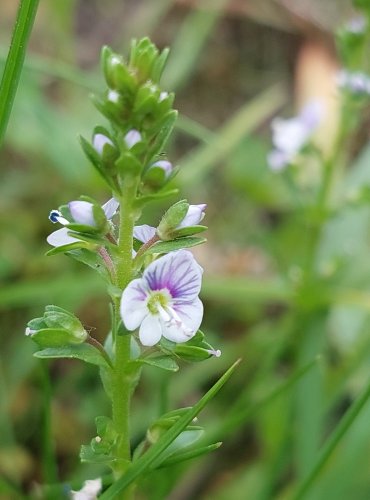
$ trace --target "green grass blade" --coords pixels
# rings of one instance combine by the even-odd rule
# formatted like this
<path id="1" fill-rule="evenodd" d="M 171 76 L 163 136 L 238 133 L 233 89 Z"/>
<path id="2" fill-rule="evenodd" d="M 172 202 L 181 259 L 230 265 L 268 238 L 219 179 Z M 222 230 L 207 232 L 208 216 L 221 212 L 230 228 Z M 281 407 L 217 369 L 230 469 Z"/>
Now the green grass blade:
<path id="1" fill-rule="evenodd" d="M 336 447 L 349 429 L 356 418 L 369 399 L 370 397 L 370 382 L 369 382 L 362 394 L 358 398 L 347 411 L 336 428 L 328 439 L 322 450 L 319 454 L 319 456 L 315 464 L 306 478 L 301 484 L 293 496 L 291 500 L 303 500 L 303 499 L 329 459 L 334 451 Z"/>
<path id="2" fill-rule="evenodd" d="M 148 452 L 131 465 L 125 474 L 104 493 L 100 497 L 101 500 L 112 500 L 117 497 L 116 495 L 135 481 L 135 479 L 148 470 L 150 466 L 160 455 L 192 421 L 206 405 L 218 392 L 231 376 L 241 360 L 237 360 L 201 399 L 187 412 L 165 433 L 161 439 L 150 448 Z"/>
<path id="3" fill-rule="evenodd" d="M 2 143 L 6 130 L 18 86 L 25 56 L 28 40 L 32 29 L 38 6 L 39 0 L 21 0 L 19 7 L 15 24 L 11 43 L 0 87 L 0 148 Z"/>

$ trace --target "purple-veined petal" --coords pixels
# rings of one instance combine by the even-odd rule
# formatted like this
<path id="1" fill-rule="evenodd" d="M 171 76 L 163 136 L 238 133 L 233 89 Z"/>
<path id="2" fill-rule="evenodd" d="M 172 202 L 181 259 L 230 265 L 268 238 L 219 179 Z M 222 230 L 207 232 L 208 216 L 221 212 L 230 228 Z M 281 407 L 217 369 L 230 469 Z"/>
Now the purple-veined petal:
<path id="1" fill-rule="evenodd" d="M 197 205 L 190 205 L 186 215 L 179 225 L 178 224 L 177 229 L 183 228 L 185 227 L 197 225 L 201 222 L 205 215 L 205 210 L 207 206 L 206 204 L 201 204 Z"/>
<path id="2" fill-rule="evenodd" d="M 203 313 L 204 309 L 201 300 L 197 297 L 190 302 L 174 301 L 172 306 L 175 311 L 189 330 L 190 329 L 194 335 L 200 327 L 203 317 Z"/>
<path id="3" fill-rule="evenodd" d="M 158 343 L 162 335 L 162 328 L 159 319 L 157 315 L 148 314 L 144 319 L 141 324 L 139 332 L 139 336 L 141 343 L 145 346 L 152 346 Z"/>
<path id="4" fill-rule="evenodd" d="M 145 317 L 149 312 L 147 306 L 148 291 L 144 288 L 145 284 L 141 278 L 131 281 L 123 292 L 121 300 L 120 313 L 125 326 L 130 331 L 137 329 Z"/>
<path id="5" fill-rule="evenodd" d="M 97 153 L 101 156 L 103 154 L 104 146 L 107 144 L 114 146 L 112 141 L 106 136 L 104 134 L 98 133 L 94 135 L 93 139 L 92 144 Z"/>
<path id="6" fill-rule="evenodd" d="M 147 285 L 150 290 L 159 290 L 166 289 L 170 292 L 171 297 L 186 301 L 190 301 L 198 295 L 201 287 L 202 269 L 189 251 L 183 250 L 176 252 L 172 252 L 158 259 L 149 265 L 144 272 L 143 277 Z"/>
<path id="7" fill-rule="evenodd" d="M 68 234 L 68 229 L 66 228 L 62 228 L 52 233 L 47 237 L 47 241 L 51 246 L 58 247 L 81 241 L 76 238 L 73 237 Z"/>
<path id="8" fill-rule="evenodd" d="M 89 202 L 85 201 L 71 201 L 68 205 L 71 215 L 73 219 L 76 223 L 91 226 L 96 226 L 96 224 L 93 213 L 93 204 Z"/>
<path id="9" fill-rule="evenodd" d="M 111 219 L 115 214 L 117 211 L 119 207 L 119 203 L 115 198 L 111 198 L 111 199 L 107 201 L 103 206 L 102 204 L 102 208 L 105 214 L 107 219 Z"/>
<path id="10" fill-rule="evenodd" d="M 145 224 L 146 225 L 135 226 L 134 231 L 134 237 L 138 240 L 143 243 L 146 243 L 155 236 L 156 232 L 156 228 Z"/>

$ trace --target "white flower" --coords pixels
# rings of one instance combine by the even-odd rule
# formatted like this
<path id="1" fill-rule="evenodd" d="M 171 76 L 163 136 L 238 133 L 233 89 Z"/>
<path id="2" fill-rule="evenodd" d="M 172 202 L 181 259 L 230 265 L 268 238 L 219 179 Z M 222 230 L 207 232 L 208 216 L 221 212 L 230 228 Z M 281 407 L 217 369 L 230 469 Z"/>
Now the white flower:
<path id="1" fill-rule="evenodd" d="M 271 125 L 272 129 L 272 140 L 274 148 L 268 156 L 268 163 L 271 169 L 275 171 L 281 170 L 294 160 L 295 157 L 309 140 L 316 127 L 318 126 L 321 119 L 323 110 L 321 101 L 313 100 L 306 104 L 298 116 L 290 119 L 285 119 L 277 118 L 273 120 Z"/>
<path id="2" fill-rule="evenodd" d="M 98 499 L 98 495 L 102 488 L 102 482 L 101 478 L 97 478 L 97 479 L 85 481 L 83 486 L 81 490 L 77 491 L 71 491 L 71 498 L 74 500 L 94 500 Z"/>
<path id="3" fill-rule="evenodd" d="M 203 306 L 198 296 L 201 286 L 202 269 L 197 263 L 191 253 L 185 250 L 181 250 L 166 255 L 151 263 L 145 270 L 142 277 L 132 281 L 123 292 L 121 302 L 121 317 L 127 329 L 131 331 L 139 328 L 139 337 L 142 344 L 146 346 L 152 346 L 159 342 L 162 336 L 169 340 L 178 343 L 186 342 L 194 336 L 200 326 L 203 315 Z"/>
<path id="4" fill-rule="evenodd" d="M 361 95 L 361 94 L 370 95 L 370 77 L 364 73 L 360 72 L 350 72 L 346 70 L 341 70 L 336 76 L 336 83 L 340 89 L 346 90 L 354 94 Z"/>
<path id="5" fill-rule="evenodd" d="M 53 210 L 50 212 L 49 219 L 54 223 L 59 223 L 66 227 L 58 230 L 50 234 L 47 238 L 47 241 L 51 246 L 58 247 L 81 241 L 79 239 L 68 234 L 68 225 L 71 223 L 57 210 Z M 69 203 L 69 209 L 74 222 L 80 224 L 91 226 L 96 226 L 95 220 L 93 216 L 93 203 L 77 200 Z M 104 212 L 107 219 L 110 220 L 115 214 L 119 206 L 119 202 L 114 198 L 112 198 L 102 206 Z"/>

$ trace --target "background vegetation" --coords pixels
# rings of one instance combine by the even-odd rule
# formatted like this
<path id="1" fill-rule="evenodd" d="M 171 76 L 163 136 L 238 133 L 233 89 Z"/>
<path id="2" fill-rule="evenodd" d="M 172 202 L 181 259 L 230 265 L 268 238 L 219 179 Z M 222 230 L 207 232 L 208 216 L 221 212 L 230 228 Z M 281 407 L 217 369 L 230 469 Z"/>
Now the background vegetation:
<path id="1" fill-rule="evenodd" d="M 299 105 L 314 94 L 324 98 L 328 111 L 316 141 L 324 149 L 331 149 L 338 120 L 339 101 L 332 82 L 338 63 L 333 32 L 352 12 L 347 1 L 252 1 L 130 0 L 43 0 L 40 5 L 4 146 L 0 153 L 0 219 L 1 237 L 0 270 L 1 347 L 0 354 L 0 498 L 45 498 L 40 484 L 62 482 L 79 486 L 84 479 L 107 473 L 97 466 L 80 465 L 78 456 L 81 443 L 87 443 L 95 433 L 93 417 L 108 411 L 109 403 L 101 387 L 95 368 L 64 359 L 47 365 L 31 356 L 35 346 L 23 336 L 26 320 L 39 315 L 48 302 L 72 309 L 86 326 L 98 325 L 93 335 L 102 340 L 108 328 L 108 307 L 99 278 L 65 256 L 45 257 L 47 235 L 52 229 L 47 217 L 50 210 L 84 193 L 105 201 L 108 195 L 81 152 L 76 135 L 88 136 L 99 118 L 88 98 L 89 91 L 101 87 L 98 64 L 101 45 L 106 44 L 127 55 L 131 37 L 149 35 L 159 47 L 171 46 L 170 60 L 162 84 L 176 93 L 180 117 L 174 139 L 168 148 L 168 157 L 182 167 L 176 182 L 191 203 L 207 202 L 208 245 L 194 251 L 206 271 L 202 296 L 205 304 L 204 330 L 223 356 L 198 365 L 183 366 L 179 373 L 167 377 L 147 368 L 135 399 L 132 426 L 135 443 L 140 441 L 148 425 L 163 409 L 193 404 L 238 356 L 243 360 L 234 377 L 199 417 L 208 430 L 205 441 L 222 440 L 225 445 L 208 456 L 177 467 L 165 478 L 152 474 L 142 488 L 141 499 L 285 499 L 310 474 L 343 415 L 369 381 L 370 325 L 369 206 L 343 202 L 370 183 L 370 153 L 367 112 L 347 148 L 348 166 L 338 173 L 335 194 L 341 207 L 322 229 L 313 258 L 319 279 L 303 297 L 298 291 L 309 242 L 310 226 L 303 223 L 302 208 L 317 174 L 308 163 L 300 168 L 304 193 L 291 192 L 284 177 L 270 172 L 265 159 L 271 147 L 269 121 L 277 114 L 292 115 Z M 366 404 L 307 492 L 307 498 L 367 500 L 370 496 L 370 403 Z M 0 69 L 4 64 L 16 11 L 16 1 L 2 0 L 0 10 Z M 155 224 L 163 209 L 160 205 L 149 216 Z M 52 435 L 53 448 L 45 446 Z"/>

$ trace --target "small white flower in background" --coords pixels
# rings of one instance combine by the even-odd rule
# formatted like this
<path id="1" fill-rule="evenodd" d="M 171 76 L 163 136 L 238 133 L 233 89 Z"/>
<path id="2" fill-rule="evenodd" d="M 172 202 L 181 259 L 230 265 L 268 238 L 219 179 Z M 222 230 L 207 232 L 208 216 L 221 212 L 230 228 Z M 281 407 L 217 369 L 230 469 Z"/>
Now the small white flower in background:
<path id="1" fill-rule="evenodd" d="M 364 16 L 360 15 L 357 15 L 351 19 L 345 24 L 344 29 L 346 31 L 353 34 L 362 34 L 366 31 L 367 27 L 367 20 Z"/>
<path id="2" fill-rule="evenodd" d="M 54 223 L 59 223 L 66 227 L 58 230 L 50 234 L 47 238 L 47 242 L 54 247 L 62 246 L 80 241 L 78 238 L 68 235 L 68 226 L 70 222 L 62 216 L 62 214 L 57 210 L 53 210 L 50 212 L 49 219 Z M 76 223 L 95 227 L 96 224 L 93 215 L 93 207 L 92 203 L 84 201 L 80 201 L 73 201 L 68 204 L 72 218 Z M 119 202 L 113 198 L 112 198 L 101 207 L 105 213 L 107 219 L 110 220 L 115 214 L 119 206 Z"/>
<path id="3" fill-rule="evenodd" d="M 70 498 L 74 500 L 98 500 L 98 495 L 101 491 L 102 487 L 102 482 L 101 478 L 97 478 L 97 479 L 85 481 L 83 486 L 81 490 L 77 491 L 72 490 Z"/>
<path id="4" fill-rule="evenodd" d="M 350 72 L 346 70 L 340 70 L 336 76 L 336 80 L 337 86 L 341 89 L 346 90 L 354 94 L 361 95 L 370 95 L 370 77 L 364 73 L 360 72 Z"/>
<path id="5" fill-rule="evenodd" d="M 139 337 L 142 344 L 146 346 L 152 346 L 158 343 L 162 336 L 171 341 L 178 343 L 182 343 L 191 339 L 199 328 L 203 315 L 203 306 L 198 296 L 201 288 L 202 269 L 197 263 L 191 253 L 185 250 L 181 250 L 166 255 L 151 263 L 145 270 L 142 277 L 132 281 L 123 292 L 121 302 L 121 316 L 124 324 L 130 332 L 139 328 Z"/>
<path id="6" fill-rule="evenodd" d="M 125 136 L 124 139 L 127 146 L 130 149 L 136 144 L 142 140 L 142 139 L 141 135 L 139 131 L 135 129 L 131 129 Z"/>
<path id="7" fill-rule="evenodd" d="M 114 145 L 112 141 L 107 137 L 104 134 L 98 133 L 94 135 L 92 143 L 94 148 L 100 156 L 103 154 L 104 147 L 107 143 L 113 147 Z"/>
<path id="8" fill-rule="evenodd" d="M 321 102 L 315 99 L 307 103 L 299 114 L 295 117 L 288 119 L 277 118 L 273 120 L 271 124 L 272 132 L 272 140 L 274 148 L 268 156 L 268 163 L 271 169 L 275 171 L 279 171 L 283 169 L 294 160 L 296 156 L 309 140 L 311 136 L 319 124 L 323 114 L 323 107 Z"/>

